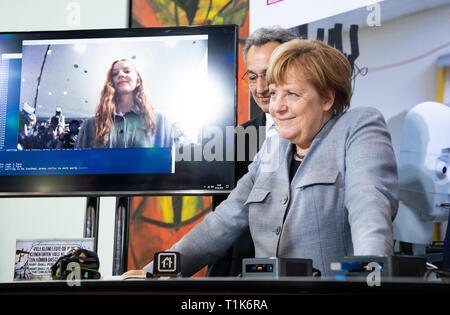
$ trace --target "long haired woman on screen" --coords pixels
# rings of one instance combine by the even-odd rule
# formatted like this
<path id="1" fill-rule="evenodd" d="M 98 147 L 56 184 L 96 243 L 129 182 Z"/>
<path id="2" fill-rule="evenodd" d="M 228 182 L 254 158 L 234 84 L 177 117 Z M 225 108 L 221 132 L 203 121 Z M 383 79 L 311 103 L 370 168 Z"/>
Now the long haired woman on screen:
<path id="1" fill-rule="evenodd" d="M 144 88 L 141 76 L 133 63 L 127 59 L 121 59 L 113 62 L 107 71 L 106 80 L 101 91 L 100 100 L 93 117 L 84 122 L 77 140 L 77 148 L 117 148 L 140 147 L 170 147 L 172 143 L 172 126 L 163 115 L 155 111 Z"/>

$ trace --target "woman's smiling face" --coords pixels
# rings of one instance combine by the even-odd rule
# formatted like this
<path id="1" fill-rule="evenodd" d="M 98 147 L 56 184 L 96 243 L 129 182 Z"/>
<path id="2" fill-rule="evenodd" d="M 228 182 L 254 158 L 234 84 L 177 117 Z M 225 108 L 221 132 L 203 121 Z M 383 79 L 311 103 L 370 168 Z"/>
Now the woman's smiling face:
<path id="1" fill-rule="evenodd" d="M 297 146 L 299 149 L 307 149 L 310 145 L 316 135 L 327 121 L 331 118 L 332 114 L 331 108 L 333 104 L 334 100 L 332 92 L 327 99 L 322 99 L 319 95 L 314 87 L 307 79 L 301 70 L 291 68 L 286 71 L 283 82 L 276 84 L 271 84 L 269 88 L 271 97 L 270 102 L 269 111 L 272 116 L 281 136 Z"/>
<path id="2" fill-rule="evenodd" d="M 131 63 L 124 61 L 119 61 L 114 64 L 112 69 L 111 74 L 113 85 L 117 93 L 121 94 L 133 92 L 137 85 L 137 80 L 138 76 Z"/>

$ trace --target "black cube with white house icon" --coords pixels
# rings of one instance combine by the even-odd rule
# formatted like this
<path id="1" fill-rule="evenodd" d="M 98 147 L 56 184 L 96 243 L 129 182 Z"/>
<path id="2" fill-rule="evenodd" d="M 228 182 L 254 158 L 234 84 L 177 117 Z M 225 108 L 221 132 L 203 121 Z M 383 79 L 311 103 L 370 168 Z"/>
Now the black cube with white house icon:
<path id="1" fill-rule="evenodd" d="M 167 251 L 160 252 L 156 252 L 154 256 L 153 272 L 153 276 L 160 277 L 176 277 L 180 276 L 181 267 L 180 260 L 180 253 Z"/>

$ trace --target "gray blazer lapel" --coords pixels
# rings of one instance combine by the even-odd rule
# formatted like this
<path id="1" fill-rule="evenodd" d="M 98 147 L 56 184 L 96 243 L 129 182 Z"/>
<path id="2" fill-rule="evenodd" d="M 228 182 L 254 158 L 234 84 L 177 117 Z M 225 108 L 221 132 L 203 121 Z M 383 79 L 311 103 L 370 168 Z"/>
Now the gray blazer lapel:
<path id="1" fill-rule="evenodd" d="M 323 151 L 327 149 L 321 144 L 327 136 L 339 117 L 339 115 L 334 115 L 322 128 L 315 137 L 304 159 L 300 165 L 298 170 L 292 181 L 292 187 L 302 187 L 314 184 L 319 184 L 334 183 L 339 173 L 335 162 L 328 158 L 333 158 Z M 293 153 L 291 151 L 291 159 Z"/>

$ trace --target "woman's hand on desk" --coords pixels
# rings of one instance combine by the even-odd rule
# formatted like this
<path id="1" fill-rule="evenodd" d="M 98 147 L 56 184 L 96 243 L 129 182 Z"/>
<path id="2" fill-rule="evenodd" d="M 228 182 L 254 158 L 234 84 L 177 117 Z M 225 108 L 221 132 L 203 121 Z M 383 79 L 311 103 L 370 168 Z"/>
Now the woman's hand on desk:
<path id="1" fill-rule="evenodd" d="M 146 271 L 142 270 L 130 270 L 122 274 L 123 279 L 135 277 L 138 278 L 142 278 L 146 277 Z"/>

